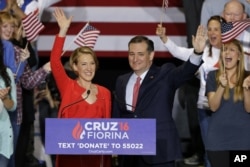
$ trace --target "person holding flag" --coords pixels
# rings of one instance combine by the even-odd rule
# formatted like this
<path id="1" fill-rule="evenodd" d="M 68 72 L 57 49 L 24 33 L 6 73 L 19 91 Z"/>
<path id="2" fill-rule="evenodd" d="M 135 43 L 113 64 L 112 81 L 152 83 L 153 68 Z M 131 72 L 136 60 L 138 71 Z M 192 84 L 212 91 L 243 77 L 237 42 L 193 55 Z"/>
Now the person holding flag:
<path id="1" fill-rule="evenodd" d="M 95 52 L 90 47 L 86 46 L 82 46 L 75 49 L 69 58 L 69 62 L 71 67 L 77 76 L 76 79 L 72 79 L 67 75 L 62 63 L 61 64 L 61 59 L 64 43 L 66 36 L 68 30 L 72 20 L 72 16 L 68 18 L 65 15 L 62 9 L 56 8 L 53 14 L 58 24 L 59 28 L 59 33 L 56 35 L 50 58 L 52 73 L 54 77 L 59 91 L 61 96 L 61 102 L 58 117 L 61 118 L 111 118 L 111 95 L 110 91 L 106 88 L 100 85 L 93 83 L 92 80 L 94 78 L 96 71 L 98 67 L 98 61 Z M 56 167 L 67 167 L 71 166 L 78 167 L 111 167 L 111 155 L 57 155 L 56 162 Z"/>
<path id="2" fill-rule="evenodd" d="M 208 43 L 205 48 L 202 56 L 203 62 L 198 71 L 196 77 L 199 81 L 199 92 L 197 92 L 198 99 L 196 99 L 195 104 L 196 109 L 197 107 L 197 112 L 195 112 L 196 116 L 192 116 L 192 118 L 189 118 L 190 124 L 191 125 L 190 130 L 191 135 L 194 134 L 194 130 L 198 130 L 199 132 L 196 131 L 197 134 L 201 134 L 198 136 L 196 135 L 192 142 L 197 146 L 193 148 L 198 148 L 199 144 L 205 146 L 206 141 L 206 137 L 208 125 L 208 121 L 211 114 L 211 112 L 208 105 L 208 101 L 205 95 L 205 89 L 206 85 L 207 75 L 209 71 L 214 70 L 218 68 L 218 64 L 220 53 L 220 48 L 222 47 L 221 36 L 221 20 L 224 19 L 217 15 L 209 18 L 207 25 L 207 31 Z M 179 59 L 186 62 L 193 51 L 193 48 L 189 48 L 178 46 L 166 35 L 166 28 L 159 24 L 156 29 L 156 35 L 158 35 L 164 44 L 164 45 L 173 56 L 174 57 Z M 194 149 L 198 152 L 197 158 L 204 158 L 205 167 L 210 167 L 207 157 L 204 150 Z M 202 139 L 202 141 L 199 141 L 199 137 Z M 196 127 L 196 129 L 191 129 L 193 127 Z M 196 121 L 198 124 L 197 126 Z"/>
<path id="3" fill-rule="evenodd" d="M 242 151 L 241 154 L 245 151 L 250 150 L 250 143 L 249 141 L 250 135 L 249 131 L 250 127 L 250 77 L 244 68 L 244 53 L 241 42 L 235 39 L 225 43 L 221 51 L 221 55 L 219 61 L 219 69 L 208 73 L 206 88 L 206 94 L 208 98 L 208 103 L 211 111 L 213 112 L 210 118 L 207 137 L 207 144 L 206 146 L 208 157 L 212 167 L 222 167 L 231 166 L 229 162 L 231 161 L 230 156 L 230 151 Z"/>
<path id="4" fill-rule="evenodd" d="M 247 19 L 249 12 L 248 15 L 245 11 L 245 5 L 241 2 L 239 1 L 231 0 L 226 3 L 225 3 L 223 11 L 222 16 L 225 20 L 228 23 L 239 22 L 243 21 Z M 236 33 L 239 34 L 235 37 L 230 35 L 232 40 L 233 39 L 235 38 L 237 39 L 241 42 L 244 52 L 244 57 L 245 69 L 246 71 L 250 71 L 250 33 L 248 29 L 245 29 L 248 27 L 244 27 L 243 30 L 245 31 L 241 31 L 240 28 L 242 27 L 237 27 L 236 25 L 236 29 L 238 29 L 240 33 Z M 249 20 L 244 23 L 249 23 L 250 20 Z M 247 4 L 248 6 L 250 5 L 248 4 Z M 222 40 L 224 38 L 223 36 Z"/>
<path id="5" fill-rule="evenodd" d="M 156 155 L 147 156 L 141 155 L 118 155 L 119 163 L 119 167 L 175 167 L 175 161 L 181 158 L 182 156 L 181 148 L 178 134 L 172 115 L 174 96 L 178 88 L 192 77 L 198 69 L 200 65 L 202 52 L 206 43 L 206 35 L 204 27 L 200 26 L 195 37 L 193 39 L 194 49 L 188 61 L 177 67 L 170 63 L 166 63 L 159 67 L 154 64 L 153 62 L 155 55 L 154 42 L 145 36 L 139 35 L 132 38 L 128 43 L 128 60 L 132 71 L 122 75 L 117 78 L 115 88 L 115 98 L 113 102 L 113 108 L 112 117 L 116 118 L 139 119 L 148 118 L 156 120 Z"/>
<path id="6" fill-rule="evenodd" d="M 26 158 L 24 158 L 26 151 L 29 139 L 26 139 L 31 135 L 28 135 L 31 131 L 30 121 L 27 125 L 22 121 L 27 119 L 23 119 L 23 116 L 28 116 L 28 121 L 29 120 L 34 118 L 30 118 L 33 107 L 31 105 L 33 101 L 33 97 L 31 96 L 23 98 L 25 94 L 29 94 L 23 89 L 31 91 L 29 95 L 31 94 L 33 88 L 45 79 L 45 78 L 50 71 L 50 63 L 47 63 L 42 67 L 35 71 L 33 71 L 30 67 L 38 62 L 36 60 L 33 64 L 30 60 L 20 61 L 24 55 L 26 58 L 35 57 L 34 50 L 30 43 L 31 41 L 23 38 L 23 32 L 22 28 L 21 19 L 25 19 L 26 15 L 21 12 L 21 10 L 15 1 L 11 0 L 7 0 L 7 9 L 10 11 L 1 12 L 10 17 L 4 18 L 5 23 L 15 20 L 15 22 L 9 29 L 2 29 L 5 30 L 1 32 L 1 36 L 6 40 L 10 40 L 14 45 L 15 59 L 18 63 L 19 68 L 17 68 L 17 72 L 21 76 L 16 80 L 17 92 L 17 107 L 16 112 L 10 113 L 9 112 L 14 132 L 14 141 L 15 153 L 11 158 L 9 162 L 9 167 L 22 166 Z M 29 108 L 25 110 L 24 104 L 26 99 L 31 99 L 26 103 L 29 103 Z M 14 19 L 12 14 L 16 14 L 15 19 Z M 25 140 L 20 140 L 25 136 Z M 19 144 L 18 140 L 23 142 Z M 19 11 L 21 15 L 17 14 Z M 38 35 L 39 32 L 35 34 Z M 17 156 L 14 158 L 15 154 Z M 20 149 L 20 155 L 19 152 Z"/>

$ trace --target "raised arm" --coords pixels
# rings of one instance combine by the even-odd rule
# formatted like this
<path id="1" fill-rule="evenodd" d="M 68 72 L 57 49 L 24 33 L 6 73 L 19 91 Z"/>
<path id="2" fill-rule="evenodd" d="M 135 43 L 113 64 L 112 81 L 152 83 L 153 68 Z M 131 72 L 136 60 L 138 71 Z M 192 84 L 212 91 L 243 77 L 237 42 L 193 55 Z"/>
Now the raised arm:
<path id="1" fill-rule="evenodd" d="M 58 8 L 55 8 L 55 12 L 54 10 L 53 15 L 54 16 L 58 24 L 59 28 L 59 32 L 55 39 L 52 50 L 50 59 L 52 72 L 55 78 L 57 86 L 61 94 L 63 95 L 63 93 L 67 88 L 67 82 L 71 80 L 67 75 L 63 66 L 61 62 L 61 57 L 65 40 L 68 29 L 72 20 L 72 16 L 68 18 L 65 15 L 62 9 Z"/>
<path id="2" fill-rule="evenodd" d="M 156 35 L 158 35 L 163 43 L 164 43 L 164 45 L 172 55 L 174 57 L 179 59 L 183 61 L 187 61 L 192 53 L 193 53 L 193 48 L 188 48 L 176 45 L 166 34 L 166 28 L 164 27 L 160 24 L 159 23 L 156 29 Z"/>

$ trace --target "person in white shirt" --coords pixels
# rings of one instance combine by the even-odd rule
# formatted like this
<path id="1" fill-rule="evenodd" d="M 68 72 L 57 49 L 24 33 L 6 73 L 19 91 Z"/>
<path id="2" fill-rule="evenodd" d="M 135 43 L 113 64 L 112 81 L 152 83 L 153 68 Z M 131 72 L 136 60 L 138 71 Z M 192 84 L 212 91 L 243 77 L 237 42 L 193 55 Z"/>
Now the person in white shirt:
<path id="1" fill-rule="evenodd" d="M 203 62 L 203 63 L 200 67 L 198 73 L 197 71 L 197 76 L 200 80 L 200 86 L 197 105 L 198 111 L 199 122 L 200 126 L 202 139 L 204 144 L 206 143 L 206 133 L 207 133 L 209 114 L 212 112 L 209 110 L 207 98 L 205 95 L 206 79 L 206 78 L 209 71 L 214 70 L 218 68 L 218 64 L 220 52 L 220 49 L 222 45 L 221 40 L 221 27 L 220 20 L 221 22 L 221 17 L 217 15 L 218 16 L 213 16 L 208 20 L 207 27 L 207 34 L 209 43 L 207 44 L 202 56 Z M 174 57 L 184 61 L 187 61 L 189 57 L 193 52 L 193 48 L 189 48 L 178 46 L 166 35 L 166 28 L 162 27 L 162 25 L 158 25 L 156 29 L 156 35 L 158 35 L 168 50 Z M 209 161 L 208 163 L 207 159 L 205 155 L 205 166 L 208 167 L 209 165 Z"/>

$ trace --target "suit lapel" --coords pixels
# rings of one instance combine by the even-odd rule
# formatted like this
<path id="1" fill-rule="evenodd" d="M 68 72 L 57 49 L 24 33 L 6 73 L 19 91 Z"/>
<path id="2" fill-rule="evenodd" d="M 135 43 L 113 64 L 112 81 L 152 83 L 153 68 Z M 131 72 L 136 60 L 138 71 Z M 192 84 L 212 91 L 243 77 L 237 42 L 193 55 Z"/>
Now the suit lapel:
<path id="1" fill-rule="evenodd" d="M 128 74 L 124 76 L 124 77 L 121 82 L 121 88 L 122 92 L 121 90 L 121 96 L 119 96 L 123 99 L 120 99 L 124 102 L 124 106 L 126 109 L 126 87 L 128 83 L 130 76 L 131 78 L 132 72 Z"/>
<path id="2" fill-rule="evenodd" d="M 141 106 L 140 102 L 143 99 L 146 92 L 144 91 L 147 91 L 148 87 L 151 87 L 151 84 L 154 79 L 155 79 L 155 75 L 157 70 L 156 71 L 156 66 L 152 65 L 145 77 L 140 87 L 138 98 L 137 104 L 137 108 L 140 104 Z"/>

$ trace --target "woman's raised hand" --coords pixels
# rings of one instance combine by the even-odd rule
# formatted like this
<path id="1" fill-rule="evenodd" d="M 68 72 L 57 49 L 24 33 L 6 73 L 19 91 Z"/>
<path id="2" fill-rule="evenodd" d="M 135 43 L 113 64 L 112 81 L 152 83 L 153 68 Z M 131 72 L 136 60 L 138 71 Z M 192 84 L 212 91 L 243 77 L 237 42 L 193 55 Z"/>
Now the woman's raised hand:
<path id="1" fill-rule="evenodd" d="M 64 37 L 62 36 L 66 36 L 67 31 L 72 21 L 73 16 L 69 16 L 71 17 L 67 18 L 64 12 L 61 8 L 55 8 L 55 12 L 54 10 L 53 15 L 54 16 L 57 22 L 60 29 L 59 34 L 59 36 Z"/>

